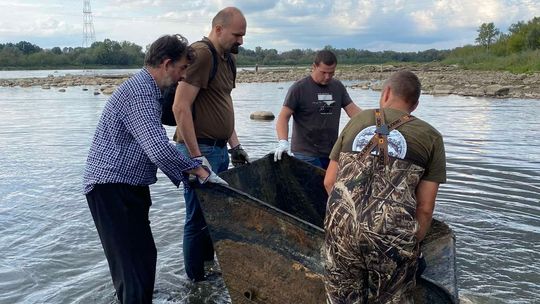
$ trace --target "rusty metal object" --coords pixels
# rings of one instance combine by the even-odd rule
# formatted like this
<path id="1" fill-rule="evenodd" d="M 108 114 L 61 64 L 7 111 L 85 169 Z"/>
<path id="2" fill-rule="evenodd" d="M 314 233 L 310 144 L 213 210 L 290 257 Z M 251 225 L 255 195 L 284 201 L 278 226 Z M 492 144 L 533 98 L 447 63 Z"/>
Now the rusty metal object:
<path id="1" fill-rule="evenodd" d="M 280 162 L 273 162 L 274 155 L 270 154 L 250 164 L 231 169 L 219 175 L 230 183 L 230 187 L 212 184 L 196 189 L 215 247 L 225 281 L 233 303 L 326 303 L 323 279 L 324 268 L 321 251 L 324 240 L 323 223 L 327 196 L 323 186 L 324 170 L 287 156 Z M 455 238 L 448 225 L 434 219 L 431 229 L 422 247 L 428 266 L 421 279 L 417 280 L 417 286 L 414 293 L 415 303 L 458 303 L 455 261 Z"/>

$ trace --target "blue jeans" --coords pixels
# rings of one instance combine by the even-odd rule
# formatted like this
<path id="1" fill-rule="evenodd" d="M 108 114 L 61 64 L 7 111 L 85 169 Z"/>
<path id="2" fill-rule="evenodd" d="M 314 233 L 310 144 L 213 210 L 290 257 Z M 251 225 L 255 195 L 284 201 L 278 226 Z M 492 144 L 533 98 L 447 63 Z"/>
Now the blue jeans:
<path id="1" fill-rule="evenodd" d="M 199 281 L 204 280 L 204 261 L 210 261 L 214 259 L 214 251 L 213 246 L 204 216 L 194 189 L 187 189 L 184 193 L 186 208 L 186 215 L 184 228 L 183 245 L 184 264 L 187 276 L 194 281 Z M 222 148 L 215 146 L 200 144 L 198 145 L 202 155 L 206 157 L 212 167 L 212 171 L 218 173 L 228 169 L 229 161 L 229 157 L 226 146 Z M 181 152 L 188 157 L 191 157 L 186 146 L 182 143 L 177 143 L 176 147 Z"/>
<path id="2" fill-rule="evenodd" d="M 295 157 L 301 160 L 309 163 L 315 166 L 322 168 L 326 170 L 329 164 L 329 158 L 327 157 L 321 157 L 311 156 L 294 152 L 294 157 Z"/>

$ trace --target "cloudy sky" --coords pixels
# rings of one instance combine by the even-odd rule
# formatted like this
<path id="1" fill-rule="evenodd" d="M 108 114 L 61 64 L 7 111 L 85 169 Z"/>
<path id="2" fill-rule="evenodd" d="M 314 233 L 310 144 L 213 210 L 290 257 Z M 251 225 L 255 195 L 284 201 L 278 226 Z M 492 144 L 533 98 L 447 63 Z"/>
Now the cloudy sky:
<path id="1" fill-rule="evenodd" d="M 371 50 L 419 51 L 429 49 L 449 49 L 473 43 L 481 23 L 494 22 L 496 27 L 505 33 L 511 24 L 521 21 L 527 21 L 540 14 L 540 0 L 308 0 L 238 0 L 234 1 L 214 0 L 90 0 L 96 39 L 102 41 L 107 38 L 118 41 L 128 40 L 144 47 L 163 34 L 181 33 L 191 41 L 197 40 L 209 33 L 211 20 L 218 10 L 227 6 L 237 6 L 243 11 L 249 24 L 243 46 L 250 49 L 260 46 L 267 49 L 274 48 L 281 52 L 296 48 L 322 49 L 326 44 L 338 48 L 353 48 Z M 67 0 L 0 0 L 0 43 L 27 41 L 45 48 L 70 46 L 74 48 L 83 44 L 83 1 Z"/>

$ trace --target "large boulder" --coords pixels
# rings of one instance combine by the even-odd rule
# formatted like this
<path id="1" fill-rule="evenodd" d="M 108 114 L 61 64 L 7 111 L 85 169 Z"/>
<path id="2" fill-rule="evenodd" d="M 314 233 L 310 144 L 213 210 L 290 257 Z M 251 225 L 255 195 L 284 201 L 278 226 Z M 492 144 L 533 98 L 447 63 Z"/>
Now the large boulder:
<path id="1" fill-rule="evenodd" d="M 486 94 L 487 96 L 498 97 L 503 97 L 508 95 L 510 91 L 510 87 L 506 86 L 504 86 L 497 84 L 493 84 L 495 85 L 490 85 L 486 87 Z"/>

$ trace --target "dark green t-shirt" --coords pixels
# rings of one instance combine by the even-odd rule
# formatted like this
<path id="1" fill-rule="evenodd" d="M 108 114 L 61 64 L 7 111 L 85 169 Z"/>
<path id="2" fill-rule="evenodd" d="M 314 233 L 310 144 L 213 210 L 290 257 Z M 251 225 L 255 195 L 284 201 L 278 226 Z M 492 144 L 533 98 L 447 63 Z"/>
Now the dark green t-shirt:
<path id="1" fill-rule="evenodd" d="M 440 183 L 446 182 L 446 161 L 444 145 L 442 135 L 433 127 L 423 120 L 417 118 L 412 121 L 405 123 L 392 132 L 388 137 L 389 145 L 389 151 L 391 156 L 406 160 L 423 167 L 425 171 L 422 179 Z M 334 146 L 330 155 L 330 159 L 338 161 L 340 152 L 347 152 L 360 151 L 371 138 L 375 129 L 375 110 L 364 110 L 350 120 L 339 136 Z M 388 124 L 407 114 L 398 110 L 386 108 L 384 109 L 385 122 Z"/>

